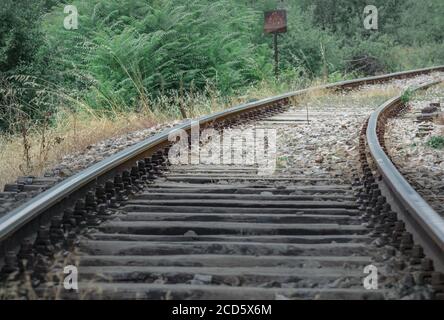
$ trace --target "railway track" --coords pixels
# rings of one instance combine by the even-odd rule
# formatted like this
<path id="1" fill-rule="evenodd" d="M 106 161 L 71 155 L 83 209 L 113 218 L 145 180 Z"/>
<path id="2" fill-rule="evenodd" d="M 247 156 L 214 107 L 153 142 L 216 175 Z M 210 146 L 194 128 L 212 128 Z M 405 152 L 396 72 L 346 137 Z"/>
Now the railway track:
<path id="1" fill-rule="evenodd" d="M 436 167 L 435 172 L 431 171 L 430 164 L 427 163 L 419 168 L 415 168 L 414 164 L 422 155 L 431 156 L 426 152 L 432 152 L 432 158 L 434 150 L 427 145 L 427 141 L 434 137 L 444 133 L 443 129 L 440 125 L 439 116 L 440 103 L 428 99 L 440 99 L 438 98 L 425 98 L 431 93 L 440 92 L 440 86 L 436 86 L 417 96 L 425 100 L 420 102 L 416 98 L 409 102 L 409 108 L 403 111 L 395 118 L 389 120 L 386 126 L 386 145 L 392 161 L 407 180 L 414 188 L 433 208 L 437 212 L 444 217 L 444 170 L 439 168 L 439 148 L 436 152 Z M 407 159 L 403 159 L 403 152 L 409 153 L 414 150 L 408 150 L 404 144 L 410 143 L 414 139 L 419 140 L 419 144 L 416 140 L 413 144 L 424 148 L 425 150 L 416 150 L 417 156 L 411 156 Z M 427 113 L 423 114 L 427 108 L 437 108 L 436 115 L 429 118 Z M 413 135 L 408 139 L 404 136 L 407 132 Z M 426 107 L 420 108 L 421 103 L 426 105 Z"/>
<path id="2" fill-rule="evenodd" d="M 379 289 L 363 287 L 364 267 L 371 265 L 393 264 L 398 273 L 412 276 L 414 285 L 425 287 L 434 298 L 442 298 L 443 276 L 441 267 L 444 240 L 442 220 L 438 220 L 431 209 L 407 188 L 408 184 L 394 180 L 399 177 L 384 157 L 383 146 L 384 121 L 402 107 L 401 97 L 389 101 L 373 114 L 361 132 L 359 151 L 362 166 L 355 169 L 356 181 L 333 174 L 298 175 L 278 170 L 270 175 L 264 175 L 256 164 L 171 164 L 168 155 L 173 145 L 167 137 L 180 129 L 190 131 L 193 123 L 186 123 L 149 139 L 91 167 L 87 170 L 56 185 L 0 219 L 0 233 L 3 281 L 19 281 L 28 274 L 37 296 L 51 298 L 54 289 L 61 298 L 130 299 L 370 299 L 382 299 L 390 297 L 391 284 L 384 285 L 384 271 Z M 200 130 L 214 128 L 220 132 L 261 123 L 252 130 L 256 136 L 258 128 L 278 128 L 286 118 L 303 122 L 304 114 L 289 110 L 292 98 L 314 89 L 308 89 L 244 105 L 200 119 Z M 439 67 L 339 83 L 321 88 L 342 90 L 369 84 L 436 71 L 443 71 L 444 67 Z M 59 273 L 64 263 L 78 265 L 79 291 L 64 290 L 60 279 L 46 277 Z M 232 146 L 235 152 L 246 152 L 241 140 Z"/>

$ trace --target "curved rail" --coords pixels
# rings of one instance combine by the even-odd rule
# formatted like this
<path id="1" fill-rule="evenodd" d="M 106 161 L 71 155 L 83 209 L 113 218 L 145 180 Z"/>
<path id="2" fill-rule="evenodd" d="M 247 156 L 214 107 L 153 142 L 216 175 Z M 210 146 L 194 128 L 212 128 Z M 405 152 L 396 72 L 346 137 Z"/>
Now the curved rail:
<path id="1" fill-rule="evenodd" d="M 419 240 L 426 244 L 424 248 L 433 259 L 437 267 L 442 269 L 444 265 L 444 219 L 418 194 L 397 169 L 388 156 L 381 145 L 384 138 L 381 133 L 385 131 L 380 127 L 385 125 L 384 121 L 387 117 L 396 112 L 398 107 L 402 104 L 400 95 L 389 100 L 379 107 L 370 117 L 366 133 L 367 143 L 370 153 L 377 166 L 379 171 L 383 177 L 383 181 L 390 190 L 396 201 L 404 209 L 402 213 L 404 215 L 403 220 L 410 224 L 412 231 L 420 238 Z M 441 82 L 439 80 L 416 87 L 412 91 L 422 90 Z"/>
<path id="2" fill-rule="evenodd" d="M 63 201 L 70 198 L 73 194 L 97 182 L 112 171 L 117 171 L 130 161 L 135 161 L 151 150 L 158 148 L 163 144 L 168 142 L 168 136 L 178 130 L 190 130 L 192 121 L 185 121 L 184 123 L 155 135 L 98 163 L 83 171 L 67 179 L 35 197 L 26 203 L 0 218 L 0 257 L 6 250 L 4 245 L 7 241 L 9 248 L 12 244 L 10 238 L 24 227 L 58 205 Z M 262 110 L 271 106 L 288 104 L 288 99 L 312 91 L 322 89 L 347 89 L 366 84 L 371 84 L 398 78 L 404 78 L 439 71 L 444 71 L 444 66 L 401 72 L 378 76 L 346 81 L 304 89 L 269 98 L 263 99 L 253 102 L 244 104 L 207 116 L 197 119 L 201 125 L 232 118 L 245 112 Z"/>

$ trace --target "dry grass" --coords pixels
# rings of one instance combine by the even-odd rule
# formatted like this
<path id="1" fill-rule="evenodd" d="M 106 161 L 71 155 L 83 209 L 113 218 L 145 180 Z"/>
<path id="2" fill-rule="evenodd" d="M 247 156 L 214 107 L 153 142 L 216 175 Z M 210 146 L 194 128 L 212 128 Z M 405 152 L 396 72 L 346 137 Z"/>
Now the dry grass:
<path id="1" fill-rule="evenodd" d="M 19 175 L 40 175 L 49 167 L 57 163 L 64 155 L 84 150 L 88 146 L 105 139 L 132 131 L 153 126 L 159 123 L 159 120 L 153 118 L 153 116 L 142 113 L 137 114 L 135 113 L 123 114 L 118 115 L 112 119 L 104 117 L 98 117 L 93 115 L 89 117 L 84 114 L 71 114 L 60 115 L 56 126 L 46 129 L 44 133 L 41 128 L 33 128 L 29 130 L 26 143 L 21 135 L 6 135 L 0 136 L 0 165 L 0 190 L 7 183 L 13 182 Z M 29 161 L 26 160 L 25 149 L 25 144 L 29 144 Z"/>
<path id="2" fill-rule="evenodd" d="M 292 104 L 302 106 L 309 104 L 318 104 L 316 105 L 331 104 L 346 99 L 351 103 L 356 103 L 356 107 L 360 107 L 364 101 L 374 99 L 377 103 L 379 100 L 382 104 L 387 98 L 395 96 L 400 93 L 400 89 L 389 85 L 385 87 L 368 87 L 362 90 L 355 90 L 343 92 L 336 92 L 332 90 L 320 89 L 310 91 L 303 95 L 291 99 Z M 341 106 L 341 103 L 337 104 Z"/>
<path id="3" fill-rule="evenodd" d="M 358 98 L 364 98 L 370 96 L 388 96 L 393 97 L 400 94 L 402 91 L 400 88 L 390 84 L 387 84 L 383 86 L 370 86 L 368 87 L 364 90 L 360 90 L 354 91 L 353 95 Z"/>
<path id="4" fill-rule="evenodd" d="M 137 112 L 112 111 L 110 116 L 106 117 L 84 105 L 75 113 L 62 107 L 56 118 L 55 125 L 42 128 L 43 126 L 27 128 L 26 136 L 22 134 L 12 135 L 0 135 L 0 190 L 2 190 L 5 184 L 15 181 L 18 176 L 25 175 L 39 176 L 47 169 L 59 162 L 65 155 L 80 152 L 89 146 L 106 139 L 118 136 L 130 132 L 169 122 L 181 117 L 180 113 L 176 111 L 179 104 L 185 107 L 188 117 L 193 118 L 221 110 L 254 99 L 259 99 L 298 89 L 301 83 L 294 83 L 284 87 L 265 81 L 248 88 L 240 94 L 235 94 L 230 98 L 221 98 L 218 92 L 210 89 L 203 95 L 189 95 L 173 99 L 161 98 L 152 105 L 153 113 L 146 105 Z M 307 101 L 331 99 L 339 97 L 336 93 L 325 90 L 311 91 L 306 95 L 293 99 L 292 103 L 302 105 Z M 395 88 L 387 87 L 383 88 L 371 88 L 353 93 L 357 100 L 367 97 L 378 96 L 389 96 L 397 93 Z"/>
<path id="5" fill-rule="evenodd" d="M 242 95 L 235 95 L 231 98 L 221 98 L 218 92 L 209 90 L 203 95 L 187 95 L 182 97 L 168 98 L 161 98 L 151 104 L 151 108 L 146 104 L 137 112 L 112 111 L 105 116 L 84 105 L 79 106 L 78 111 L 74 113 L 67 108 L 61 107 L 52 126 L 26 127 L 25 134 L 21 132 L 14 135 L 0 135 L 0 190 L 2 190 L 5 184 L 14 182 L 19 176 L 28 175 L 37 176 L 42 175 L 44 171 L 58 163 L 65 155 L 80 152 L 90 146 L 103 140 L 125 134 L 134 131 L 170 122 L 178 119 L 182 116 L 177 110 L 179 105 L 184 106 L 189 119 L 213 112 L 219 111 L 244 102 L 252 98 L 259 99 L 277 94 L 283 89 L 264 82 L 244 90 Z"/>
<path id="6" fill-rule="evenodd" d="M 318 89 L 314 90 L 310 90 L 305 94 L 293 97 L 289 100 L 292 105 L 303 105 L 307 103 L 307 102 L 318 101 L 328 95 L 334 95 L 334 92 L 330 92 L 329 90 L 323 89 Z"/>

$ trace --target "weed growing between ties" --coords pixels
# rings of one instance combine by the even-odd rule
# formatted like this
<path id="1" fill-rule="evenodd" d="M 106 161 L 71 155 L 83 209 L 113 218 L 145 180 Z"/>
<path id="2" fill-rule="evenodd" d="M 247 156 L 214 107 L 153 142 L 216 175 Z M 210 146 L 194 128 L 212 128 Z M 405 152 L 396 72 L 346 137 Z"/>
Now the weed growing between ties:
<path id="1" fill-rule="evenodd" d="M 430 147 L 434 149 L 444 149 L 444 136 L 433 136 L 427 141 L 427 145 Z"/>

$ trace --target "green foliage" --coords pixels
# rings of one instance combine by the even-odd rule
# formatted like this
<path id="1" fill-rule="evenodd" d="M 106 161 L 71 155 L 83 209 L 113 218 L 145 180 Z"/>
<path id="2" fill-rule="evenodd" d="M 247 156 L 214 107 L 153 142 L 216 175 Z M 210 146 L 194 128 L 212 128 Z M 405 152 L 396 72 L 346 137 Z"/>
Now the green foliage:
<path id="1" fill-rule="evenodd" d="M 41 16 L 54 5 L 59 2 L 56 0 L 42 0 L 31 3 L 27 0 L 3 0 L 0 9 L 0 72 L 8 73 L 19 72 L 25 70 L 31 70 L 34 64 L 35 55 L 43 41 L 43 35 L 39 27 L 41 20 Z"/>
<path id="2" fill-rule="evenodd" d="M 284 36 L 285 40 L 283 41 L 281 50 L 284 61 L 283 68 L 302 67 L 307 74 L 312 78 L 321 75 L 325 76 L 329 71 L 333 72 L 338 70 L 342 63 L 342 54 L 336 39 L 332 34 L 310 26 L 311 22 L 308 16 L 301 15 L 299 7 L 293 7 L 289 9 L 289 16 L 294 17 L 288 22 L 290 32 Z"/>
<path id="3" fill-rule="evenodd" d="M 43 97 L 47 94 L 35 87 L 35 75 L 39 75 L 47 66 L 36 63 L 37 53 L 44 42 L 44 34 L 40 28 L 41 18 L 43 14 L 59 1 L 55 0 L 38 1 L 31 3 L 26 0 L 3 0 L 0 6 L 0 131 L 9 129 L 15 125 L 18 118 L 25 117 L 40 121 L 44 113 L 50 110 L 49 100 Z"/>
<path id="4" fill-rule="evenodd" d="M 400 17 L 399 27 L 395 30 L 400 43 L 406 45 L 423 45 L 429 43 L 438 43 L 442 44 L 444 41 L 444 36 L 443 32 L 444 28 L 444 21 L 443 17 L 444 11 L 444 2 L 441 0 L 428 0 L 427 2 L 415 1 L 408 1 L 403 4 L 403 13 Z"/>
<path id="5" fill-rule="evenodd" d="M 401 102 L 404 104 L 406 104 L 411 100 L 413 92 L 409 89 L 408 89 L 404 91 L 401 96 Z"/>
<path id="6" fill-rule="evenodd" d="M 41 40 L 41 35 L 36 27 L 37 20 L 40 14 L 40 8 L 28 5 L 27 1 L 23 0 L 16 1 L 12 0 L 4 0 L 0 8 L 0 72 L 6 72 L 16 70 L 23 64 L 27 64 L 31 63 L 38 44 Z"/>
<path id="7" fill-rule="evenodd" d="M 442 17 L 444 10 L 444 2 L 440 0 L 431 0 L 426 3 L 414 0 L 375 0 L 370 3 L 378 8 L 378 30 L 367 30 L 363 27 L 364 7 L 368 4 L 359 0 L 299 0 L 302 11 L 312 13 L 314 25 L 330 31 L 336 36 L 341 45 L 344 58 L 344 66 L 347 71 L 354 70 L 360 73 L 369 74 L 442 64 L 444 60 L 442 47 L 444 38 L 443 32 L 444 24 Z M 358 59 L 364 63 L 355 63 Z"/>
<path id="8" fill-rule="evenodd" d="M 77 72 L 69 77 L 71 83 L 81 84 L 76 88 L 82 90 L 87 78 L 92 82 L 94 90 L 87 93 L 89 102 L 99 106 L 114 105 L 133 107 L 147 99 L 173 91 L 183 91 L 203 90 L 210 82 L 222 92 L 227 94 L 238 88 L 270 76 L 272 71 L 271 59 L 265 59 L 269 54 L 270 48 L 265 44 L 253 44 L 250 37 L 257 29 L 262 14 L 244 5 L 225 0 L 216 2 L 208 0 L 186 0 L 152 1 L 149 6 L 145 1 L 109 1 L 105 4 L 97 1 L 78 1 L 73 2 L 81 13 L 79 30 L 73 31 L 55 27 L 63 18 L 62 11 L 55 12 L 46 20 L 45 27 L 46 33 L 54 36 L 40 56 L 45 57 L 56 54 L 53 59 L 61 61 L 61 72 L 67 69 L 67 65 L 71 64 Z"/>
<path id="9" fill-rule="evenodd" d="M 320 27 L 324 30 L 329 30 L 337 34 L 341 34 L 344 40 L 352 44 L 355 35 L 364 36 L 371 36 L 374 32 L 363 28 L 364 7 L 368 4 L 372 4 L 378 8 L 379 16 L 379 31 L 382 33 L 391 33 L 398 28 L 397 22 L 401 13 L 403 12 L 404 1 L 396 0 L 375 0 L 370 3 L 366 3 L 360 0 L 300 0 L 301 8 L 306 11 L 312 11 L 314 24 Z"/>
<path id="10" fill-rule="evenodd" d="M 112 110 L 127 110 L 152 109 L 155 101 L 184 101 L 190 96 L 212 92 L 223 98 L 236 95 L 259 82 L 265 82 L 278 91 L 308 84 L 310 80 L 320 77 L 327 81 L 335 81 L 361 75 L 369 75 L 393 71 L 444 64 L 443 18 L 444 4 L 443 0 L 429 0 L 427 4 L 414 0 L 375 0 L 371 3 L 379 10 L 379 30 L 365 30 L 363 23 L 365 3 L 359 0 L 297 0 L 291 1 L 269 0 L 254 1 L 250 0 L 71 0 L 3 0 L 0 11 L 0 103 L 8 108 L 0 108 L 0 129 L 10 127 L 10 120 L 5 120 L 3 110 L 19 110 L 37 122 L 60 107 L 74 109 L 80 104 L 86 104 L 107 115 L 112 114 Z M 288 18 L 288 32 L 279 36 L 280 79 L 275 82 L 273 74 L 273 36 L 263 33 L 263 11 L 285 7 Z M 65 30 L 63 26 L 65 2 L 76 6 L 79 14 L 79 30 Z"/>
<path id="11" fill-rule="evenodd" d="M 444 136 L 433 136 L 427 141 L 427 145 L 431 147 L 431 148 L 438 149 L 443 149 L 444 147 Z"/>

